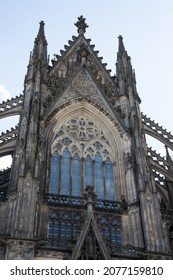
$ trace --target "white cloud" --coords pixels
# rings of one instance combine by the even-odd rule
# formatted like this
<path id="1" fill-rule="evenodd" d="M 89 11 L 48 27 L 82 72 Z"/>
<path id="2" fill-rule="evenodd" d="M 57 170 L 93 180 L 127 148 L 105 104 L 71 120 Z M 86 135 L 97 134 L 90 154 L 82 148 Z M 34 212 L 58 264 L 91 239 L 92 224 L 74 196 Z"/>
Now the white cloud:
<path id="1" fill-rule="evenodd" d="M 11 94 L 7 91 L 9 90 L 6 90 L 4 86 L 1 84 L 0 85 L 0 104 L 2 101 L 6 101 L 6 100 L 11 98 Z"/>
<path id="2" fill-rule="evenodd" d="M 0 159 L 0 170 L 6 169 L 6 168 L 11 166 L 12 161 L 12 157 L 10 156 L 5 156 L 1 158 Z"/>

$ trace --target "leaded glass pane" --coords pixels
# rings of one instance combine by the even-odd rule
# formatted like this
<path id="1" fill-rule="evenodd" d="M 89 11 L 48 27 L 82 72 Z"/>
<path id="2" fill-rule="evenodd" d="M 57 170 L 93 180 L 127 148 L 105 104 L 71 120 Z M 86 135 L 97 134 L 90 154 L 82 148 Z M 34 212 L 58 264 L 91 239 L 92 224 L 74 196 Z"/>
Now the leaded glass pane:
<path id="1" fill-rule="evenodd" d="M 62 235 L 60 235 L 62 240 L 70 240 L 71 238 L 71 224 L 61 223 L 61 227 L 60 234 Z"/>
<path id="2" fill-rule="evenodd" d="M 99 150 L 95 156 L 94 161 L 91 159 L 90 155 L 85 156 L 83 168 L 84 168 L 84 181 L 83 183 L 82 176 L 82 161 L 77 153 L 71 158 L 70 145 L 69 148 L 65 148 L 62 154 L 62 158 L 60 160 L 60 156 L 56 150 L 52 156 L 51 163 L 51 170 L 50 191 L 51 193 L 68 195 L 81 196 L 82 190 L 82 184 L 84 183 L 84 186 L 89 185 L 95 185 L 96 192 L 98 199 L 115 200 L 115 191 L 112 161 L 108 158 L 103 164 L 103 160 Z M 94 146 L 100 147 L 100 144 L 96 142 Z M 91 149 L 91 147 L 87 150 Z"/>
<path id="3" fill-rule="evenodd" d="M 57 194 L 59 190 L 59 181 L 60 165 L 60 157 L 57 151 L 56 150 L 52 156 L 51 163 L 51 171 L 50 188 L 50 193 L 52 193 Z"/>
<path id="4" fill-rule="evenodd" d="M 62 170 L 61 179 L 61 194 L 66 195 L 70 195 L 70 174 L 71 170 L 70 165 L 70 153 L 68 149 L 66 148 L 63 153 L 62 163 L 61 172 Z"/>
<path id="5" fill-rule="evenodd" d="M 106 160 L 105 164 L 105 168 L 106 190 L 106 199 L 109 200 L 115 200 L 115 189 L 114 185 L 113 170 L 112 162 L 110 160 Z"/>
<path id="6" fill-rule="evenodd" d="M 58 238 L 59 234 L 59 224 L 55 222 L 55 223 L 52 221 L 50 221 L 49 224 L 48 233 L 48 237 L 51 238 Z"/>
<path id="7" fill-rule="evenodd" d="M 98 152 L 95 157 L 95 178 L 96 192 L 98 199 L 104 199 L 104 186 L 103 169 L 103 165 L 102 158 Z"/>
<path id="8" fill-rule="evenodd" d="M 107 241 L 110 237 L 110 233 L 109 228 L 105 227 L 106 228 L 102 229 L 102 233 L 103 239 L 104 237 Z"/>
<path id="9" fill-rule="evenodd" d="M 85 160 L 85 186 L 88 185 L 93 185 L 93 162 L 90 156 L 87 156 Z"/>
<path id="10" fill-rule="evenodd" d="M 70 153 L 68 149 L 66 148 L 63 153 L 63 158 L 70 158 Z"/>
<path id="11" fill-rule="evenodd" d="M 121 245 L 122 241 L 121 240 L 121 229 L 119 228 L 111 228 L 111 240 L 113 244 L 117 245 Z"/>
<path id="12" fill-rule="evenodd" d="M 81 194 L 81 180 L 82 182 L 81 177 L 81 160 L 77 154 L 76 154 L 73 159 L 72 164 L 72 195 L 75 196 L 80 196 Z"/>

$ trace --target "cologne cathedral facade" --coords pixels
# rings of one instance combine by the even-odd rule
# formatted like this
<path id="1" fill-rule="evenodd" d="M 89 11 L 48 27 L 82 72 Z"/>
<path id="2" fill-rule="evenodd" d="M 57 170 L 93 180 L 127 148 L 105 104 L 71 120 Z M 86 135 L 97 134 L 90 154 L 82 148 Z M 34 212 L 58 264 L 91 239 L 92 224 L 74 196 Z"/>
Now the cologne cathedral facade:
<path id="1" fill-rule="evenodd" d="M 55 56 L 50 65 L 47 53 L 47 43 L 44 30 L 44 22 L 40 22 L 39 29 L 30 58 L 24 82 L 24 94 L 0 103 L 0 119 L 15 115 L 20 115 L 19 124 L 13 128 L 0 135 L 0 156 L 12 155 L 12 166 L 5 170 L 0 171 L 0 259 L 14 260 L 45 259 L 97 260 L 132 259 L 138 260 L 147 259 L 173 259 L 173 163 L 169 153 L 169 149 L 173 150 L 173 136 L 159 125 L 140 112 L 140 98 L 137 93 L 135 76 L 130 59 L 125 49 L 122 36 L 119 36 L 119 42 L 116 65 L 116 75 L 112 76 L 88 38 L 84 37 L 87 26 L 84 17 L 80 16 L 75 24 L 78 34 L 72 37 L 60 52 L 62 54 Z M 166 157 L 162 157 L 155 151 L 147 147 L 146 140 L 146 135 L 150 135 L 164 144 L 166 149 Z"/>

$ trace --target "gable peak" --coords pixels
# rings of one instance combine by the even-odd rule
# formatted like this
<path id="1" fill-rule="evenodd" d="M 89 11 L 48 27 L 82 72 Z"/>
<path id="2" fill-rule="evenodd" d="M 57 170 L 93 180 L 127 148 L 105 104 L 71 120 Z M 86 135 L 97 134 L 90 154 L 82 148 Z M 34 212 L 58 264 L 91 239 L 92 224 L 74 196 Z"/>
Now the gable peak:
<path id="1" fill-rule="evenodd" d="M 85 18 L 81 15 L 82 16 L 78 17 L 78 20 L 75 24 L 74 22 L 75 26 L 79 29 L 78 30 L 79 35 L 83 35 L 86 31 L 86 28 L 89 27 L 85 21 L 87 19 Z"/>

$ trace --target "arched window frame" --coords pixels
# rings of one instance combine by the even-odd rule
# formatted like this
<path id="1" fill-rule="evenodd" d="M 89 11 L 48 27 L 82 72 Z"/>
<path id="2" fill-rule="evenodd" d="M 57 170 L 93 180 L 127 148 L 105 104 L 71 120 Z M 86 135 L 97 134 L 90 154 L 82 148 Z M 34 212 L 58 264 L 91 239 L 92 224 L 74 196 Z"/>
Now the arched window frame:
<path id="1" fill-rule="evenodd" d="M 86 185 L 94 185 L 96 194 L 98 199 L 105 200 L 115 200 L 115 187 L 113 171 L 113 164 L 110 159 L 106 159 L 106 161 L 103 161 L 102 157 L 98 152 L 93 159 L 88 155 L 84 158 L 80 158 L 78 154 L 71 156 L 70 152 L 66 147 L 60 156 L 56 150 L 52 156 L 51 163 L 51 172 L 50 189 L 50 193 L 71 196 L 75 196 L 80 197 L 84 192 Z M 109 170 L 107 170 L 107 165 L 110 165 Z M 57 167 L 57 172 L 55 171 Z"/>
<path id="2" fill-rule="evenodd" d="M 71 159 L 70 170 L 70 178 L 68 181 L 69 186 L 68 188 L 68 192 L 61 188 L 62 184 L 62 172 L 60 172 L 58 190 L 53 192 L 58 194 L 74 196 L 81 196 L 85 190 L 86 185 L 89 184 L 94 185 L 97 196 L 98 194 L 98 199 L 111 200 L 116 200 L 115 179 L 115 166 L 112 156 L 113 158 L 114 153 L 108 140 L 103 133 L 101 128 L 95 123 L 91 120 L 81 117 L 81 121 L 79 117 L 77 119 L 73 118 L 71 120 L 67 120 L 64 125 L 60 127 L 55 136 L 51 146 L 51 158 L 55 157 L 53 152 L 58 151 L 61 160 L 60 167 L 61 171 L 63 167 L 63 151 L 67 148 L 70 152 Z M 74 190 L 75 175 L 73 171 L 74 158 L 77 154 L 80 159 L 80 178 L 76 179 L 76 185 L 81 185 L 80 190 L 79 189 Z M 90 162 L 93 168 L 92 172 L 89 168 L 87 172 L 91 172 L 90 180 L 85 170 L 88 156 L 91 160 Z M 95 169 L 99 164 L 102 165 L 99 176 L 97 176 Z M 96 157 L 97 153 L 101 155 L 102 159 L 100 163 L 97 163 Z M 111 166 L 111 170 L 112 171 L 108 170 L 108 166 Z M 52 192 L 52 188 L 50 183 L 50 192 Z M 108 187 L 111 190 L 108 194 Z M 86 177 L 88 177 L 88 184 L 87 182 Z M 83 129 L 81 134 L 80 129 Z M 52 174 L 50 177 L 52 178 Z"/>

